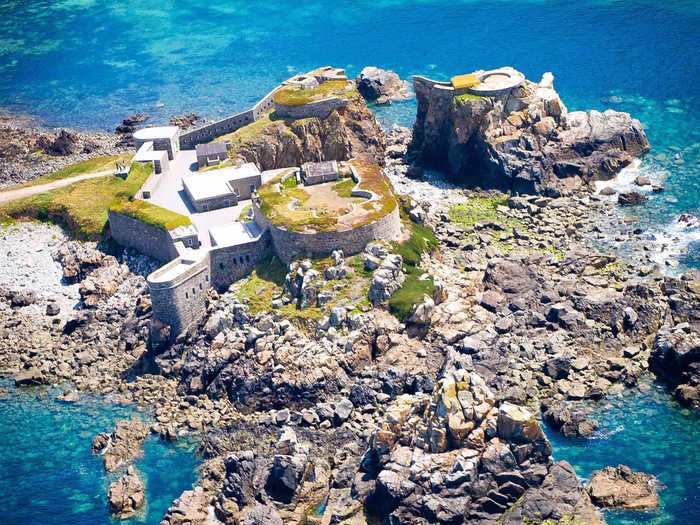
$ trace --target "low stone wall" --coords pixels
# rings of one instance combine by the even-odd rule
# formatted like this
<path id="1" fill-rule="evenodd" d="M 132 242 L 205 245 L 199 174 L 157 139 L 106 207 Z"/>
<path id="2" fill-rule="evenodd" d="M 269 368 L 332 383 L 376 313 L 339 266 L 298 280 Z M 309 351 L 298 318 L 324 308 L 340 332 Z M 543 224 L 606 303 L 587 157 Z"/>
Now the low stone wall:
<path id="1" fill-rule="evenodd" d="M 318 118 L 325 119 L 333 110 L 345 107 L 347 104 L 347 100 L 336 98 L 338 97 L 330 97 L 325 99 L 320 100 L 301 105 L 286 105 L 274 103 L 275 111 L 277 115 L 283 118 L 299 119 L 306 118 Z"/>
<path id="2" fill-rule="evenodd" d="M 171 237 L 167 231 L 120 213 L 110 210 L 108 214 L 111 236 L 120 246 L 129 247 L 158 260 L 165 262 L 175 259 L 178 255 Z"/>
<path id="3" fill-rule="evenodd" d="M 188 263 L 179 258 L 162 267 L 149 275 L 148 282 L 152 305 L 153 316 L 161 322 L 170 326 L 172 336 L 177 336 L 202 317 L 206 310 L 206 303 L 207 291 L 210 286 L 210 270 L 209 257 L 207 253 L 202 259 Z M 175 271 L 172 279 L 166 280 L 160 278 L 178 266 L 183 266 L 182 271 Z"/>
<path id="4" fill-rule="evenodd" d="M 273 99 L 274 93 L 280 88 L 278 86 L 267 94 L 251 108 L 247 110 L 181 134 L 179 144 L 181 149 L 192 149 L 198 144 L 208 142 L 227 133 L 231 133 L 242 127 L 252 123 L 268 113 L 273 107 Z"/>
<path id="5" fill-rule="evenodd" d="M 314 257 L 325 256 L 336 250 L 341 250 L 348 255 L 361 252 L 369 242 L 375 240 L 398 241 L 401 237 L 401 225 L 398 205 L 385 216 L 371 223 L 352 229 L 344 231 L 311 233 L 293 232 L 274 225 L 263 215 L 257 204 L 253 200 L 253 207 L 256 222 L 263 228 L 268 228 L 273 248 L 276 254 L 283 262 L 287 263 L 298 257 Z"/>

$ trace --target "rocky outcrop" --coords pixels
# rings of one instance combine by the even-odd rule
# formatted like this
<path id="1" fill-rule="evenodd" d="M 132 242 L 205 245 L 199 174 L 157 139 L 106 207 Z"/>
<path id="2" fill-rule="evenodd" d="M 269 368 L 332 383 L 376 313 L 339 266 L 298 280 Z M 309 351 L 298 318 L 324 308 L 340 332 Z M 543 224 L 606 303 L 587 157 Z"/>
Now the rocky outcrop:
<path id="1" fill-rule="evenodd" d="M 64 129 L 53 130 L 44 128 L 27 118 L 0 114 L 0 188 L 27 181 L 70 165 L 100 155 L 110 155 L 122 151 L 115 136 L 103 133 L 93 133 Z"/>
<path id="2" fill-rule="evenodd" d="M 108 491 L 108 500 L 110 512 L 118 519 L 126 519 L 136 514 L 143 506 L 145 502 L 145 495 L 143 482 L 134 468 L 131 465 L 127 470 L 126 474 L 110 484 Z"/>
<path id="3" fill-rule="evenodd" d="M 312 161 L 362 159 L 382 164 L 386 142 L 385 135 L 374 116 L 360 96 L 356 95 L 348 101 L 347 106 L 341 110 L 334 110 L 324 119 L 312 118 L 290 121 L 274 121 L 257 135 L 245 141 L 237 148 L 237 157 L 246 162 L 254 162 L 263 170 L 295 166 L 300 166 L 305 162 Z"/>
<path id="4" fill-rule="evenodd" d="M 649 145 L 641 124 L 627 114 L 614 111 L 569 112 L 552 86 L 551 78 L 544 77 L 539 84 L 528 81 L 504 94 L 486 97 L 457 93 L 448 85 L 434 87 L 431 81 L 417 79 L 414 86 L 419 107 L 409 152 L 419 164 L 436 167 L 446 172 L 456 181 L 480 188 L 495 188 L 518 193 L 565 194 L 594 180 L 611 178 L 635 157 L 649 150 Z"/>
<path id="5" fill-rule="evenodd" d="M 397 254 L 388 254 L 383 259 L 375 271 L 369 288 L 368 297 L 370 301 L 373 305 L 381 304 L 387 301 L 394 292 L 400 288 L 405 279 L 405 275 L 402 270 L 402 257 Z M 364 265 L 367 266 L 367 261 Z"/>
<path id="6" fill-rule="evenodd" d="M 651 475 L 640 472 L 635 472 L 625 465 L 619 465 L 615 467 L 610 467 L 594 472 L 591 477 L 587 490 L 593 503 L 598 506 L 609 508 L 618 508 L 630 510 L 649 510 L 657 508 L 659 503 L 656 479 Z"/>
<path id="7" fill-rule="evenodd" d="M 141 452 L 143 442 L 149 433 L 148 427 L 142 422 L 138 420 L 132 420 L 130 421 L 121 421 L 117 422 L 115 430 L 110 434 L 100 434 L 94 438 L 92 447 L 93 453 L 98 453 L 102 455 L 105 469 L 110 473 L 125 465 L 133 461 Z"/>
<path id="8" fill-rule="evenodd" d="M 199 485 L 192 490 L 184 491 L 179 498 L 175 500 L 166 512 L 160 525 L 218 525 L 216 520 L 209 520 L 209 497 Z"/>
<path id="9" fill-rule="evenodd" d="M 397 100 L 404 100 L 410 97 L 408 83 L 400 79 L 399 75 L 394 72 L 371 66 L 366 66 L 361 72 L 356 80 L 357 88 L 360 93 L 366 100 L 374 102 L 377 104 L 387 104 Z"/>

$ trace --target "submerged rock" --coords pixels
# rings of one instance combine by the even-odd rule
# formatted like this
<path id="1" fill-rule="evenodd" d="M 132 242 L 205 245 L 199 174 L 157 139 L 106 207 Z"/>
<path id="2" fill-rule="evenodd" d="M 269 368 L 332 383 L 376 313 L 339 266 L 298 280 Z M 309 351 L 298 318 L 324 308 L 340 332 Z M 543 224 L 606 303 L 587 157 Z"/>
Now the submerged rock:
<path id="1" fill-rule="evenodd" d="M 618 204 L 622 206 L 632 206 L 641 204 L 647 201 L 648 197 L 638 192 L 634 191 L 630 191 L 618 194 Z"/>
<path id="2" fill-rule="evenodd" d="M 594 472 L 588 485 L 587 490 L 593 503 L 600 507 L 613 508 L 619 508 L 631 510 L 647 510 L 657 508 L 659 501 L 657 491 L 657 483 L 654 476 L 640 472 L 635 472 L 625 465 L 619 465 L 615 467 L 610 467 Z"/>

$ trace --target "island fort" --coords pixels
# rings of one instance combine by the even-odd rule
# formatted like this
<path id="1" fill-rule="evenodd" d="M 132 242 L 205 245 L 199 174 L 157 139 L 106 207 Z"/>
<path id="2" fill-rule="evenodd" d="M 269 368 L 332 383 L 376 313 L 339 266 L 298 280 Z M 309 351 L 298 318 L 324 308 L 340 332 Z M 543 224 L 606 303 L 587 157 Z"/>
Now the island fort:
<path id="1" fill-rule="evenodd" d="M 221 290 L 250 273 L 256 265 L 273 254 L 286 263 L 300 256 L 324 256 L 341 249 L 346 254 L 358 253 L 372 240 L 398 241 L 402 236 L 398 205 L 391 186 L 378 165 L 362 159 L 343 161 L 327 160 L 266 170 L 255 162 L 235 162 L 235 132 L 271 120 L 298 121 L 315 117 L 322 119 L 334 111 L 342 112 L 351 96 L 358 96 L 353 82 L 349 82 L 342 69 L 326 67 L 288 79 L 248 110 L 184 133 L 176 126 L 142 128 L 134 133 L 136 151 L 131 167 L 152 172 L 131 200 L 108 211 L 111 236 L 121 245 L 131 247 L 166 263 L 148 277 L 154 316 L 176 336 L 204 313 L 207 290 L 211 287 Z M 169 220 L 150 220 L 156 215 Z"/>

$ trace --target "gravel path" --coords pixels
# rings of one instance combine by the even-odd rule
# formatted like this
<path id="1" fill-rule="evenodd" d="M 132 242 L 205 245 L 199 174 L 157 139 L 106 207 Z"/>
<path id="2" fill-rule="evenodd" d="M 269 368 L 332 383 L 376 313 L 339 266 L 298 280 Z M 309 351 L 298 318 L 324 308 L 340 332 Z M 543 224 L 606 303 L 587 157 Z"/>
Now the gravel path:
<path id="1" fill-rule="evenodd" d="M 110 175 L 114 173 L 114 169 L 109 169 L 102 171 L 79 175 L 72 177 L 59 180 L 44 184 L 13 190 L 4 191 L 0 192 L 0 203 L 3 203 L 30 196 L 47 191 L 67 186 L 79 181 Z"/>

